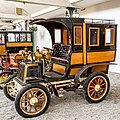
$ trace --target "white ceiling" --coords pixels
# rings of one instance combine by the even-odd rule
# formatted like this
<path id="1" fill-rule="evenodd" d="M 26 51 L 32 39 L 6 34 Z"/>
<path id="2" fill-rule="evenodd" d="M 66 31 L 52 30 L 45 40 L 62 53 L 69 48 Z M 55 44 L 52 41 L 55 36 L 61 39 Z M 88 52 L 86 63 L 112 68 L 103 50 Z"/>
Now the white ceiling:
<path id="1" fill-rule="evenodd" d="M 108 1 L 111 1 L 109 0 L 0 0 L 0 15 L 1 21 L 4 20 L 12 20 L 12 21 L 20 19 L 26 19 L 37 18 L 44 17 L 46 18 L 51 17 L 55 17 L 61 15 L 65 15 L 65 7 L 74 6 L 82 9 L 85 8 L 101 3 Z M 22 8 L 23 10 L 23 14 L 21 16 L 16 14 L 16 8 Z"/>

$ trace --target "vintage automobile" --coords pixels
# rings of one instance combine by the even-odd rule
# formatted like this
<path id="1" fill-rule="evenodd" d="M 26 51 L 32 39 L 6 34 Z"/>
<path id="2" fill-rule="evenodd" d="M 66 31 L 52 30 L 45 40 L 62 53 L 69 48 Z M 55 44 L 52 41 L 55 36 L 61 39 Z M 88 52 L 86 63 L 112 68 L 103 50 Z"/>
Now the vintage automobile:
<path id="1" fill-rule="evenodd" d="M 13 101 L 15 98 L 15 107 L 17 111 L 21 116 L 26 117 L 34 117 L 43 114 L 47 109 L 50 103 L 50 94 L 54 93 L 56 96 L 60 96 L 58 90 L 61 89 L 68 91 L 75 91 L 81 86 L 83 86 L 83 93 L 86 100 L 91 103 L 97 103 L 103 101 L 107 95 L 109 91 L 110 86 L 110 82 L 108 76 L 107 77 L 109 65 L 112 64 L 111 62 L 115 61 L 116 51 L 116 42 L 117 26 L 113 20 L 90 19 L 82 18 L 64 18 L 39 19 L 31 21 L 31 24 L 36 24 L 44 26 L 48 30 L 50 34 L 52 39 L 53 47 L 50 61 L 51 65 L 51 69 L 48 71 L 45 70 L 45 59 L 39 59 L 38 61 L 34 61 L 27 63 L 23 62 L 21 63 L 16 77 L 14 77 L 5 85 L 6 93 Z"/>

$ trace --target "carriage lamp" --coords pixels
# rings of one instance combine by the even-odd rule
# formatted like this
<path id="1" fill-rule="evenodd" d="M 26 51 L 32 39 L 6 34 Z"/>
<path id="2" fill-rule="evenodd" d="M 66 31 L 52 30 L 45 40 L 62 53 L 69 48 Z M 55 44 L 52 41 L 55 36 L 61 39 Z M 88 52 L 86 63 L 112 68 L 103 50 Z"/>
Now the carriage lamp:
<path id="1" fill-rule="evenodd" d="M 66 7 L 66 16 L 69 17 L 77 17 L 75 18 L 79 17 L 79 15 L 78 8 L 68 7 Z"/>

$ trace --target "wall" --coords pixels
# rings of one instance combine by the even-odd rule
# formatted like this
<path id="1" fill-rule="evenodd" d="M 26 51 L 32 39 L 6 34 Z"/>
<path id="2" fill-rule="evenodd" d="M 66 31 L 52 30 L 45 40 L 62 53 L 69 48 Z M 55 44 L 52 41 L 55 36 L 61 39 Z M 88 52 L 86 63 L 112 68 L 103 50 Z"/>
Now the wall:
<path id="1" fill-rule="evenodd" d="M 93 18 L 108 19 L 115 19 L 115 23 L 118 24 L 117 33 L 117 49 L 116 60 L 115 62 L 119 65 L 112 66 L 114 65 L 111 65 L 109 71 L 120 73 L 120 14 L 119 16 L 120 10 L 120 1 L 118 0 L 111 0 L 113 1 L 102 3 L 104 4 L 98 4 L 98 5 L 87 8 L 86 9 L 86 10 L 81 12 L 81 17 L 89 18 Z"/>
<path id="2" fill-rule="evenodd" d="M 52 40 L 50 35 L 47 29 L 44 27 L 40 25 L 37 26 L 37 30 L 38 31 L 34 32 L 34 52 L 36 50 L 36 46 L 38 46 L 40 50 L 44 47 L 52 48 Z"/>

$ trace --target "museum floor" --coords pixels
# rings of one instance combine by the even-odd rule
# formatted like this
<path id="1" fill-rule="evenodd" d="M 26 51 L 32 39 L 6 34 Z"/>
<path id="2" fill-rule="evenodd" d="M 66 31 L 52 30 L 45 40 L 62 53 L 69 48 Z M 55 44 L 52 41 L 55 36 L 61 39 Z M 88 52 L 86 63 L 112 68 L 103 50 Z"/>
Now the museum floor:
<path id="1" fill-rule="evenodd" d="M 105 100 L 103 102 L 96 104 L 91 104 L 86 101 L 83 97 L 82 92 L 81 90 L 77 90 L 74 94 L 74 92 L 70 92 L 62 91 L 62 93 L 60 93 L 64 96 L 58 98 L 53 95 L 52 94 L 51 103 L 47 111 L 42 115 L 35 118 L 29 119 L 32 120 L 37 120 L 35 119 L 44 120 L 97 120 L 95 119 L 104 120 L 120 120 L 120 74 L 110 72 L 109 75 L 110 80 L 111 84 L 110 92 L 109 93 Z M 4 95 L 3 91 L 1 89 L 0 94 L 0 120 L 25 120 L 25 119 L 18 115 L 18 114 L 15 109 L 14 102 L 11 101 L 7 99 Z"/>

